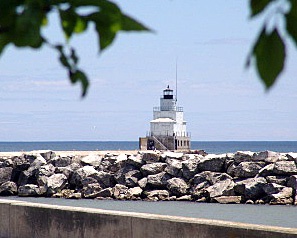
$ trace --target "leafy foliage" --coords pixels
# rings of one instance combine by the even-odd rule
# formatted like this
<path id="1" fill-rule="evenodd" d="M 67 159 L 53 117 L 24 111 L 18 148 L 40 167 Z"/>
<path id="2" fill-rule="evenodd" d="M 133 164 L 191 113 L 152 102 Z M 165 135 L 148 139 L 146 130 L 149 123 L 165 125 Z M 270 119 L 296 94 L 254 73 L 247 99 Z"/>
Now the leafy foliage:
<path id="1" fill-rule="evenodd" d="M 81 82 L 82 88 L 82 96 L 86 95 L 89 83 L 88 79 L 85 73 L 77 67 L 79 60 L 74 48 L 69 45 L 69 43 L 74 34 L 79 34 L 85 31 L 90 23 L 94 23 L 98 38 L 98 46 L 101 51 L 110 46 L 119 31 L 146 31 L 150 30 L 142 24 L 124 14 L 117 5 L 108 0 L 4 0 L 0 2 L 0 55 L 3 54 L 3 51 L 10 43 L 17 47 L 23 47 L 40 48 L 45 44 L 50 46 L 59 53 L 59 60 L 62 65 L 68 72 L 69 79 L 73 83 Z M 42 35 L 41 29 L 47 24 L 47 17 L 52 12 L 57 12 L 60 19 L 62 32 L 64 32 L 66 43 L 54 45 L 50 43 L 46 37 Z M 85 15 L 80 12 L 90 12 Z M 81 11 L 85 9 L 89 11 Z"/>
<path id="2" fill-rule="evenodd" d="M 270 13 L 268 18 L 266 18 L 262 30 L 255 43 L 251 53 L 248 57 L 247 67 L 254 58 L 256 62 L 255 66 L 261 79 L 268 90 L 273 85 L 284 68 L 286 57 L 286 42 L 287 38 L 287 34 L 297 47 L 297 0 L 286 0 L 281 2 L 276 0 L 250 0 L 251 17 L 254 17 L 260 14 Z M 276 24 L 280 21 L 274 21 L 274 24 L 271 28 L 271 18 L 280 17 L 285 24 Z M 283 25 L 285 25 L 285 29 L 283 29 Z"/>

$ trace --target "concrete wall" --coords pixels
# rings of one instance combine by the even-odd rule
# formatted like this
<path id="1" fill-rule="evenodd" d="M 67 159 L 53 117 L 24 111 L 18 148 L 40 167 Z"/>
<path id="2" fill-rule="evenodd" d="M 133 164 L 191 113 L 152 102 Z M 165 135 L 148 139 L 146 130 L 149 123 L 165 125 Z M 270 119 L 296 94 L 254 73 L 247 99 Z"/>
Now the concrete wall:
<path id="1" fill-rule="evenodd" d="M 190 237 L 207 238 L 229 237 L 231 238 L 240 237 L 247 238 L 251 237 L 268 238 L 286 238 L 297 237 L 297 229 L 283 228 L 220 221 L 192 218 L 187 218 L 125 212 L 109 211 L 97 209 L 60 206 L 30 203 L 0 199 L 0 237 L 63 237 L 86 237 L 91 238 L 95 237 L 114 238 L 141 238 L 145 237 L 152 238 L 160 237 L 165 238 L 169 237 L 184 238 Z"/>

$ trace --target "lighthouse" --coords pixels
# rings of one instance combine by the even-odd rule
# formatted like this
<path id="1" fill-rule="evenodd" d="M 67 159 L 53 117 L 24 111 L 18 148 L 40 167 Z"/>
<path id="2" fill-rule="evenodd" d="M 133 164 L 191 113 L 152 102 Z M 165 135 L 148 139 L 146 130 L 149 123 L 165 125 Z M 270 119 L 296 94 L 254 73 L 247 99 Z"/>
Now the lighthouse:
<path id="1" fill-rule="evenodd" d="M 189 134 L 186 129 L 186 122 L 184 119 L 183 108 L 177 106 L 177 99 L 174 95 L 173 91 L 168 85 L 166 89 L 163 90 L 163 94 L 160 98 L 160 107 L 153 107 L 153 120 L 150 121 L 150 131 L 146 137 L 140 138 L 139 145 L 141 150 L 155 150 L 153 149 L 162 150 L 190 150 L 190 138 Z"/>

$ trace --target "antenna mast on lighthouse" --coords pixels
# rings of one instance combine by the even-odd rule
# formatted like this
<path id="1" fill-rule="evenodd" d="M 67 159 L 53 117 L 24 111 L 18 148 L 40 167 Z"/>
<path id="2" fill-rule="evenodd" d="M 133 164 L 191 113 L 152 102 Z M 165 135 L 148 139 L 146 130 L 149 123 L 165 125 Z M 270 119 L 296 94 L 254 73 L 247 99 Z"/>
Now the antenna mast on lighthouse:
<path id="1" fill-rule="evenodd" d="M 176 61 L 176 94 L 175 99 L 177 103 L 177 91 L 178 93 L 177 86 L 177 58 Z"/>

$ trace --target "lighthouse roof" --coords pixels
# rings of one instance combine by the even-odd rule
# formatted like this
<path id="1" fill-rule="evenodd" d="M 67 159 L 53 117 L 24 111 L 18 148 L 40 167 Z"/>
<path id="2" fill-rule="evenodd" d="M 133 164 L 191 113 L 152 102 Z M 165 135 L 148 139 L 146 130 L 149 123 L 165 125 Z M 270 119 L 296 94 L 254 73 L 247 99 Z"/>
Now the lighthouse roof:
<path id="1" fill-rule="evenodd" d="M 159 118 L 155 119 L 149 122 L 154 123 L 158 123 L 162 122 L 171 123 L 175 123 L 176 121 L 170 118 Z"/>

